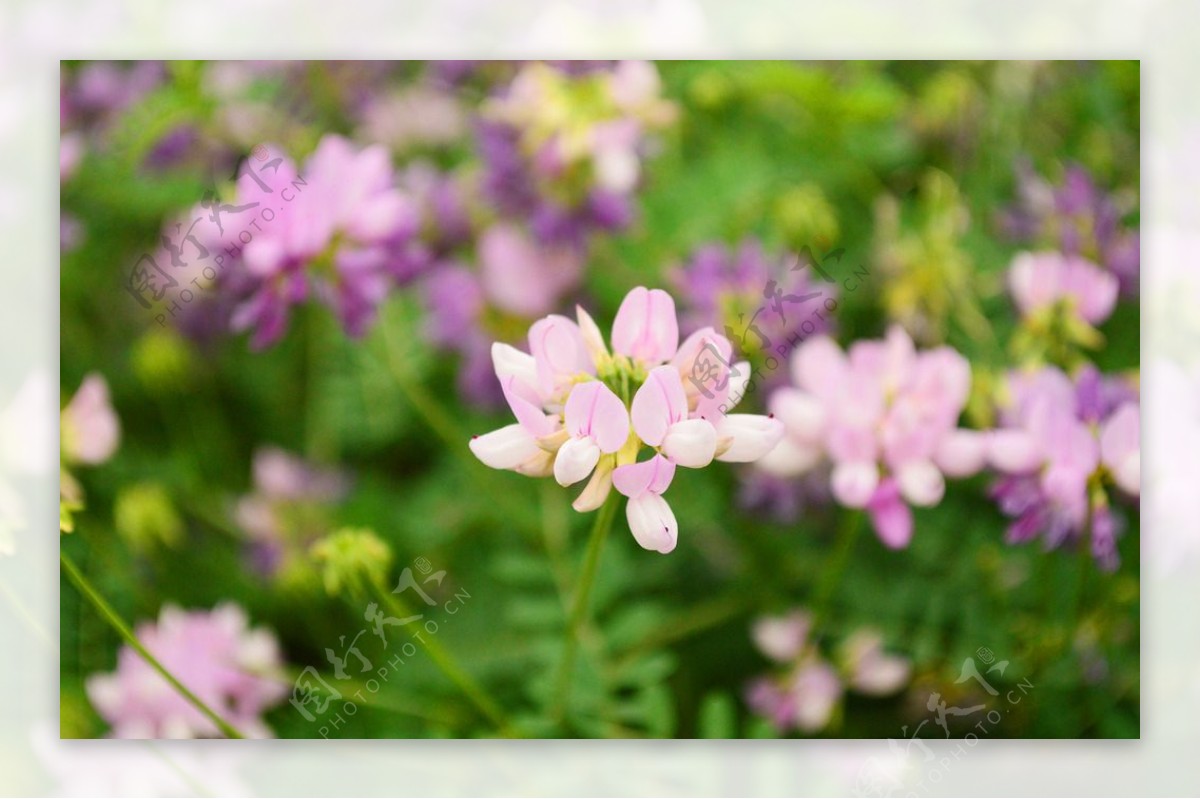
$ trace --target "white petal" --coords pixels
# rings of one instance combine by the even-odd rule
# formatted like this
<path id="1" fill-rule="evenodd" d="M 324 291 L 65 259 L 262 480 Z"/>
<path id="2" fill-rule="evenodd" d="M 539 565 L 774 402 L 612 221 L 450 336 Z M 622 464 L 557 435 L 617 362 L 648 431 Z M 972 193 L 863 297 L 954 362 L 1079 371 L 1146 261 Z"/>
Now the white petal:
<path id="1" fill-rule="evenodd" d="M 495 342 L 492 346 L 491 352 L 494 369 L 501 382 L 507 377 L 514 376 L 521 382 L 532 388 L 538 385 L 536 361 L 533 356 L 505 343 Z"/>
<path id="2" fill-rule="evenodd" d="M 647 493 L 636 499 L 629 500 L 626 508 L 627 519 L 632 533 L 639 545 L 646 549 L 666 554 L 672 551 L 677 543 L 678 529 L 675 517 L 669 505 L 660 495 Z"/>
<path id="3" fill-rule="evenodd" d="M 577 305 L 576 310 L 577 323 L 582 334 L 585 347 L 593 361 L 597 365 L 603 360 L 608 358 L 608 350 L 601 332 L 592 317 L 581 307 Z"/>
<path id="4" fill-rule="evenodd" d="M 786 435 L 772 450 L 754 463 L 757 468 L 770 475 L 783 478 L 799 476 L 811 470 L 820 460 L 823 453 L 819 447 L 805 445 Z"/>
<path id="5" fill-rule="evenodd" d="M 553 474 L 553 469 L 555 454 L 539 447 L 539 451 L 514 469 L 518 473 L 528 477 L 541 478 L 548 477 Z"/>
<path id="6" fill-rule="evenodd" d="M 931 461 L 921 459 L 905 463 L 897 471 L 897 481 L 902 496 L 913 505 L 924 507 L 932 506 L 940 502 L 944 494 L 945 486 L 943 475 Z"/>
<path id="7" fill-rule="evenodd" d="M 1135 451 L 1128 454 L 1113 466 L 1113 476 L 1116 483 L 1122 490 L 1133 496 L 1140 496 L 1140 451 Z"/>
<path id="8" fill-rule="evenodd" d="M 571 438 L 559 449 L 554 462 L 554 477 L 561 486 L 569 486 L 582 480 L 588 476 L 596 465 L 601 454 L 600 449 L 592 439 L 587 437 Z"/>
<path id="9" fill-rule="evenodd" d="M 772 394 L 769 401 L 769 409 L 785 426 L 789 434 L 805 441 L 815 442 L 819 440 L 827 421 L 827 415 L 823 406 L 813 395 L 798 389 L 787 388 L 776 391 Z"/>
<path id="10" fill-rule="evenodd" d="M 662 443 L 662 451 L 678 465 L 688 468 L 702 468 L 712 462 L 716 450 L 717 434 L 712 424 L 702 419 L 680 421 L 670 426 Z"/>
<path id="11" fill-rule="evenodd" d="M 514 469 L 538 454 L 541 450 L 535 438 L 519 424 L 512 424 L 481 436 L 474 437 L 469 443 L 470 448 L 479 460 L 489 467 L 497 469 Z"/>
<path id="12" fill-rule="evenodd" d="M 754 414 L 731 414 L 726 416 L 718 423 L 718 437 L 732 439 L 731 445 L 716 458 L 725 462 L 751 462 L 761 458 L 777 445 L 784 435 L 784 427 L 779 420 L 766 416 Z"/>
<path id="13" fill-rule="evenodd" d="M 879 479 L 878 469 L 873 462 L 842 462 L 834 467 L 831 477 L 831 489 L 836 499 L 844 506 L 855 508 L 861 508 L 866 506 L 878 485 Z"/>
<path id="14" fill-rule="evenodd" d="M 752 368 L 749 362 L 742 361 L 734 364 L 728 376 L 727 395 L 725 412 L 727 412 L 737 405 L 744 396 L 748 385 L 752 377 Z"/>

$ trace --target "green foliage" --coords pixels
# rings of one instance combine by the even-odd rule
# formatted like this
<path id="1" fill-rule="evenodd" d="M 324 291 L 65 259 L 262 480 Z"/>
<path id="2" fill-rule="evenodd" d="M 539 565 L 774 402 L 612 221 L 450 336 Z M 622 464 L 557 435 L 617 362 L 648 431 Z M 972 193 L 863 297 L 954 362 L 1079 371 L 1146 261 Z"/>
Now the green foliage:
<path id="1" fill-rule="evenodd" d="M 231 599 L 279 636 L 293 678 L 308 664 L 331 679 L 325 651 L 365 626 L 359 597 L 422 557 L 447 576 L 429 589 L 439 644 L 503 706 L 511 731 L 488 720 L 422 650 L 372 692 L 366 674 L 352 674 L 342 693 L 362 693 L 358 711 L 329 737 L 527 736 L 757 738 L 780 734 L 745 708 L 744 686 L 770 667 L 749 639 L 755 617 L 811 603 L 834 555 L 838 510 L 817 505 L 786 524 L 740 506 L 736 466 L 679 471 L 671 493 L 681 532 L 678 550 L 666 557 L 636 547 L 620 511 L 602 555 L 564 708 L 555 679 L 591 520 L 569 509 L 576 490 L 484 468 L 468 451 L 469 436 L 511 423 L 507 414 L 473 411 L 457 397 L 458 361 L 427 344 L 417 289 L 396 293 L 363 340 L 347 339 L 324 306 L 304 309 L 279 345 L 256 354 L 241 335 L 198 346 L 158 324 L 121 289 L 131 264 L 158 245 L 161 225 L 233 171 L 208 152 L 166 172 L 145 169 L 145 157 L 163 136 L 186 124 L 209 140 L 220 135 L 220 105 L 204 88 L 199 64 L 179 61 L 166 82 L 125 113 L 62 190 L 62 204 L 87 230 L 82 246 L 62 255 L 61 378 L 65 398 L 92 369 L 105 374 L 122 424 L 122 447 L 110 464 L 77 472 L 87 506 L 63 503 L 63 546 L 126 620 L 152 619 L 165 602 L 198 609 Z M 1014 320 L 1001 278 L 1016 248 L 1001 238 L 995 216 L 1014 196 L 1012 165 L 1022 155 L 1052 177 L 1070 160 L 1084 164 L 1104 187 L 1138 187 L 1139 79 L 1137 63 L 922 63 L 667 62 L 660 65 L 666 95 L 680 105 L 679 119 L 647 166 L 636 225 L 590 249 L 583 292 L 603 328 L 633 284 L 669 285 L 671 269 L 702 243 L 759 237 L 767 248 L 845 247 L 847 268 L 863 267 L 862 289 L 842 293 L 836 331 L 842 342 L 879 334 L 890 320 L 918 308 L 930 319 L 929 340 L 950 343 L 971 359 L 979 396 L 1008 362 Z M 933 690 L 953 698 L 962 662 L 984 646 L 1010 663 L 998 686 L 1031 680 L 1036 688 L 992 737 L 1137 737 L 1139 730 L 1139 518 L 1126 517 L 1117 574 L 1098 572 L 1086 552 L 1009 546 L 985 478 L 952 483 L 938 508 L 917 510 L 913 546 L 893 552 L 864 530 L 828 600 L 827 625 L 842 632 L 870 625 L 915 663 L 912 688 L 891 698 L 854 697 L 825 735 L 899 738 L 928 714 L 923 703 Z M 354 472 L 352 492 L 329 510 L 329 535 L 306 554 L 302 576 L 290 582 L 268 579 L 249 565 L 247 536 L 232 519 L 237 499 L 251 491 L 252 452 L 268 443 Z M 63 583 L 61 687 L 64 735 L 95 736 L 106 732 L 85 698 L 84 678 L 114 668 L 120 642 Z M 316 65 L 292 86 L 264 78 L 249 96 L 279 109 L 279 141 L 303 157 L 324 132 L 356 129 L 333 65 Z M 1137 368 L 1140 316 L 1128 303 L 1100 328 L 1104 346 L 1089 354 L 1106 370 Z M 319 737 L 320 731 L 285 702 L 266 719 L 281 737 Z M 377 668 L 399 649 L 368 634 L 364 652 Z M 462 590 L 471 596 L 453 616 L 441 609 Z M 988 414 L 976 402 L 966 418 L 981 425 Z M 762 396 L 750 395 L 747 411 L 761 410 Z"/>

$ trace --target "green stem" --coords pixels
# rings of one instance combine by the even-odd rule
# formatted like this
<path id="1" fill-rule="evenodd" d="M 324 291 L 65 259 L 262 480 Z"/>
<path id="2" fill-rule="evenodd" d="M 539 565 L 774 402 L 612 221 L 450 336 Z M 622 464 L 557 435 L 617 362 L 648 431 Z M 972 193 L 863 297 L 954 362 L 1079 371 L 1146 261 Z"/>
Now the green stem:
<path id="1" fill-rule="evenodd" d="M 418 644 L 426 651 L 437 668 L 461 690 L 478 710 L 490 721 L 498 727 L 502 734 L 512 738 L 515 734 L 498 703 L 486 691 L 453 657 L 436 639 L 419 635 L 414 637 Z M 374 582 L 373 587 L 376 594 L 397 618 L 407 618 L 416 615 L 402 598 L 391 592 L 378 582 Z"/>
<path id="2" fill-rule="evenodd" d="M 455 421 L 412 373 L 407 364 L 404 356 L 395 345 L 386 323 L 380 323 L 389 369 L 398 387 L 416 413 L 443 441 L 447 447 L 467 468 L 467 473 L 488 482 L 488 487 L 493 500 L 512 518 L 520 518 L 523 509 L 511 498 L 511 492 L 507 487 L 496 485 L 490 475 L 490 469 L 482 469 L 490 476 L 479 478 L 481 463 L 471 454 L 467 445 L 471 436 L 460 428 Z"/>
<path id="3" fill-rule="evenodd" d="M 553 718 L 560 723 L 564 718 L 569 700 L 580 628 L 587 616 L 591 591 L 593 587 L 604 542 L 612 526 L 620 496 L 613 492 L 599 510 L 590 536 L 568 621 L 563 646 L 563 653 L 557 677 Z"/>
<path id="4" fill-rule="evenodd" d="M 847 565 L 861 526 L 863 511 L 855 509 L 849 510 L 844 514 L 838 533 L 837 546 L 822 570 L 821 579 L 814 594 L 813 604 L 813 632 L 818 634 L 820 626 L 825 620 L 830 601 L 839 583 Z"/>
<path id="5" fill-rule="evenodd" d="M 80 592 L 127 644 L 131 647 L 181 695 L 210 720 L 229 738 L 239 739 L 244 737 L 238 730 L 222 718 L 174 676 L 141 644 L 131 630 L 100 594 L 95 590 L 87 579 L 78 569 L 66 553 L 60 551 L 60 562 L 68 577 Z"/>

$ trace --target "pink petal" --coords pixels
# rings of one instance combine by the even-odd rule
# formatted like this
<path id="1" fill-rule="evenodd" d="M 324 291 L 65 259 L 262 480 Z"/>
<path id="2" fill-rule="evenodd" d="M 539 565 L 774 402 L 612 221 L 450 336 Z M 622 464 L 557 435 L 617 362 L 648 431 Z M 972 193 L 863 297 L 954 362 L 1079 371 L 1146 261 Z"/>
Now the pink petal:
<path id="1" fill-rule="evenodd" d="M 811 616 L 803 611 L 794 611 L 787 615 L 760 618 L 754 624 L 751 631 L 752 639 L 762 653 L 773 660 L 781 663 L 791 661 L 799 655 L 807 640 L 811 627 Z"/>
<path id="2" fill-rule="evenodd" d="M 874 462 L 861 461 L 839 463 L 835 466 L 831 475 L 831 488 L 834 496 L 840 504 L 853 508 L 864 508 L 871 499 L 879 484 L 878 468 Z"/>
<path id="3" fill-rule="evenodd" d="M 847 374 L 848 368 L 845 355 L 835 342 L 829 337 L 824 335 L 807 340 L 797 348 L 791 359 L 792 376 L 797 386 L 821 398 L 836 396 Z"/>
<path id="4" fill-rule="evenodd" d="M 988 460 L 995 469 L 1012 474 L 1028 473 L 1041 465 L 1043 459 L 1038 441 L 1024 431 L 1017 429 L 1000 429 L 990 433 L 987 451 Z"/>
<path id="5" fill-rule="evenodd" d="M 573 379 L 582 374 L 595 375 L 595 367 L 588 355 L 582 334 L 575 322 L 561 315 L 550 315 L 539 320 L 532 325 L 529 332 L 530 351 L 536 362 L 540 390 L 548 397 L 560 391 Z"/>
<path id="6" fill-rule="evenodd" d="M 652 369 L 644 383 L 638 390 L 631 404 L 631 414 L 634 430 L 643 441 L 652 447 L 660 446 L 669 426 L 687 417 L 687 402 L 685 392 L 678 372 L 669 364 Z"/>
<path id="7" fill-rule="evenodd" d="M 574 437 L 588 437 L 594 440 L 603 453 L 614 453 L 623 446 L 629 436 L 629 415 L 623 403 L 604 383 L 595 380 L 577 384 L 572 388 L 564 409 L 566 428 Z"/>
<path id="8" fill-rule="evenodd" d="M 558 421 L 556 416 L 546 414 L 541 407 L 539 399 L 528 387 L 521 384 L 516 376 L 512 376 L 501 382 L 503 393 L 514 415 L 524 428 L 537 439 L 549 435 L 558 429 Z"/>
<path id="9" fill-rule="evenodd" d="M 889 478 L 880 483 L 867 505 L 867 509 L 877 534 L 881 541 L 891 549 L 900 549 L 906 547 L 911 541 L 913 530 L 913 520 L 911 510 L 902 500 L 895 480 Z"/>
<path id="10" fill-rule="evenodd" d="M 622 494 L 632 499 L 636 499 L 648 494 L 663 494 L 672 482 L 676 467 L 674 463 L 661 455 L 656 455 L 649 460 L 621 466 L 613 471 L 613 486 Z"/>
<path id="11" fill-rule="evenodd" d="M 677 521 L 668 503 L 658 494 L 649 493 L 637 498 L 632 498 L 627 502 L 626 513 L 631 532 L 639 545 L 648 550 L 655 551 L 665 554 L 671 552 L 676 546 L 678 534 Z"/>
<path id="12" fill-rule="evenodd" d="M 676 353 L 680 341 L 674 301 L 669 294 L 659 289 L 650 290 L 639 286 L 629 292 L 619 308 L 614 323 L 612 337 L 613 348 L 615 352 L 641 361 L 648 364 L 656 364 L 670 360 Z"/>
<path id="13" fill-rule="evenodd" d="M 934 454 L 934 462 L 945 475 L 954 478 L 966 477 L 976 473 L 983 468 L 987 453 L 988 439 L 985 434 L 970 430 L 955 430 L 942 438 Z"/>
<path id="14" fill-rule="evenodd" d="M 1100 441 L 1101 457 L 1112 473 L 1115 481 L 1120 488 L 1127 493 L 1136 496 L 1140 494 L 1140 431 L 1139 408 L 1136 403 L 1125 403 L 1106 422 L 1101 432 Z"/>
<path id="15" fill-rule="evenodd" d="M 831 666 L 820 660 L 813 660 L 797 671 L 789 688 L 794 702 L 794 725 L 803 732 L 814 733 L 824 729 L 829 723 L 843 692 L 842 683 Z"/>
<path id="16" fill-rule="evenodd" d="M 728 339 L 709 326 L 695 332 L 686 339 L 670 363 L 679 372 L 686 393 L 689 399 L 688 406 L 695 408 L 695 416 L 713 421 L 721 414 L 728 411 L 732 404 L 726 399 L 739 399 L 741 392 L 732 377 L 749 377 L 739 374 L 739 368 L 732 364 L 732 347 Z"/>

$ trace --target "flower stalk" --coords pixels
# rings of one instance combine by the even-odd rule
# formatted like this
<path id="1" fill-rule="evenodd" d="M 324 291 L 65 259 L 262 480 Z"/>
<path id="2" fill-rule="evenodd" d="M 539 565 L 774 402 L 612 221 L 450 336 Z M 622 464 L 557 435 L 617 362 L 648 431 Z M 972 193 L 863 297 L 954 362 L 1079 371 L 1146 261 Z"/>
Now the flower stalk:
<path id="1" fill-rule="evenodd" d="M 79 570 L 67 554 L 60 551 L 60 562 L 65 573 L 81 594 L 130 647 L 156 671 L 185 699 L 217 726 L 226 737 L 233 739 L 245 738 L 236 728 L 218 714 L 183 684 L 152 655 L 140 642 L 128 626 Z"/>

